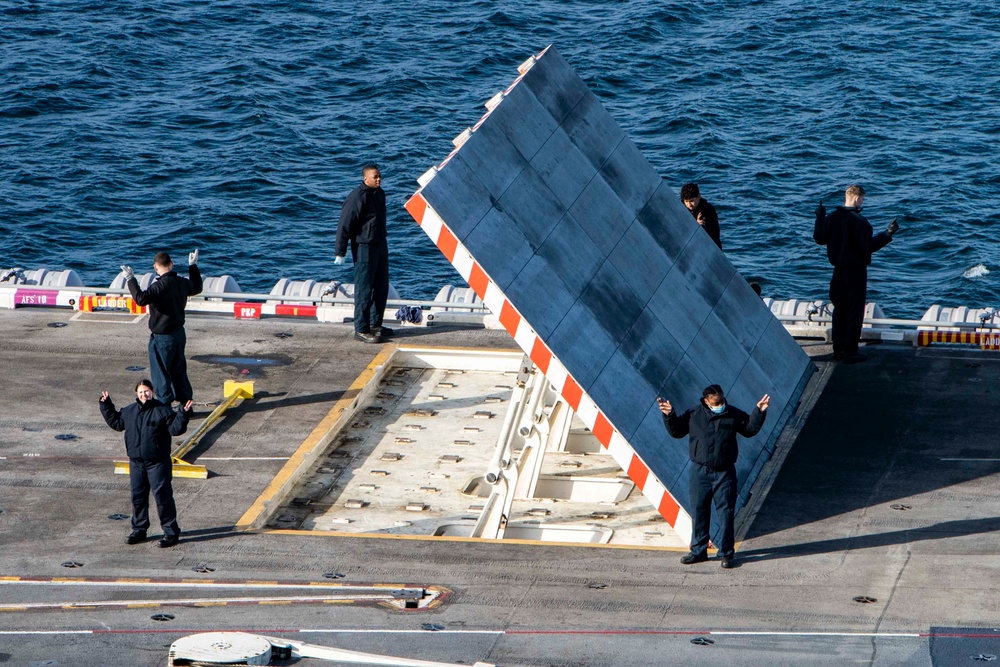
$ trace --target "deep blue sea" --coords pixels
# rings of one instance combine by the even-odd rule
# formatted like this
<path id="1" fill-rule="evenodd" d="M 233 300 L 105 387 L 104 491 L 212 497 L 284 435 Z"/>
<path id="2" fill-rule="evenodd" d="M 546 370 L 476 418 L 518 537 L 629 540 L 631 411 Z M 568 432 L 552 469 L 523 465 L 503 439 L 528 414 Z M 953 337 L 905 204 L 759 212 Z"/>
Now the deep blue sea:
<path id="1" fill-rule="evenodd" d="M 455 0 L 310 2 L 0 0 L 0 267 L 73 268 L 91 285 L 108 285 L 124 262 L 146 271 L 154 252 L 165 249 L 180 259 L 199 246 L 206 275 L 232 274 L 245 291 L 268 291 L 279 277 L 352 280 L 351 268 L 331 265 L 338 208 L 367 160 L 379 162 L 388 196 L 392 282 L 404 298 L 431 298 L 442 285 L 464 283 L 403 209 L 418 176 L 449 153 L 453 137 L 480 117 L 484 102 L 516 78 L 516 66 L 551 42 L 573 66 L 674 189 L 693 179 L 719 211 L 726 251 L 744 275 L 762 282 L 765 295 L 783 298 L 825 298 L 831 268 L 811 237 L 813 210 L 821 197 L 834 206 L 848 183 L 861 182 L 868 192 L 864 210 L 878 231 L 897 215 L 903 231 L 873 261 L 869 295 L 892 317 L 918 317 L 930 304 L 998 306 L 1000 183 L 1000 10 L 992 3 L 756 0 L 464 2 Z"/>

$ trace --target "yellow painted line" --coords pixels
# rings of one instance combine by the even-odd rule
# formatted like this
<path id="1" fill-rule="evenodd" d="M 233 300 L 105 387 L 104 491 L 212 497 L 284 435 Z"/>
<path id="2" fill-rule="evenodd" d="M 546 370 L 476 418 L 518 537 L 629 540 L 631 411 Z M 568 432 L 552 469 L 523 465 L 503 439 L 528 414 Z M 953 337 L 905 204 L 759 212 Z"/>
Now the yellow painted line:
<path id="1" fill-rule="evenodd" d="M 139 603 L 137 604 L 128 604 L 126 608 L 143 608 L 156 607 L 161 606 L 161 603 Z"/>
<path id="2" fill-rule="evenodd" d="M 351 599 L 346 599 L 344 600 L 328 600 L 324 602 L 327 604 L 353 604 L 355 601 Z"/>
<path id="3" fill-rule="evenodd" d="M 324 442 L 325 437 L 336 427 L 341 417 L 375 374 L 377 367 L 386 363 L 397 347 L 394 343 L 384 346 L 369 364 L 347 389 L 326 415 L 307 437 L 274 478 L 264 491 L 236 523 L 236 530 L 248 531 L 267 509 L 267 504 L 273 500 L 284 486 L 295 476 L 304 465 L 308 455 Z"/>
<path id="4" fill-rule="evenodd" d="M 22 578 L 19 576 L 0 576 L 0 581 L 20 581 Z"/>
<path id="5" fill-rule="evenodd" d="M 265 605 L 288 605 L 292 603 L 289 601 L 262 601 L 258 604 Z"/>
<path id="6" fill-rule="evenodd" d="M 119 578 L 114 580 L 116 584 L 117 583 L 148 583 L 152 580 L 148 578 Z"/>
<path id="7" fill-rule="evenodd" d="M 253 580 L 249 580 L 244 583 L 247 585 L 263 585 L 276 586 L 280 583 L 277 581 Z"/>
<path id="8" fill-rule="evenodd" d="M 357 533 L 338 531 L 322 531 L 279 529 L 260 529 L 258 533 L 265 534 L 326 537 L 378 539 L 435 542 L 454 542 L 458 543 L 527 545 L 542 547 L 556 546 L 571 547 L 581 547 L 603 549 L 619 549 L 642 550 L 683 553 L 687 553 L 689 549 L 685 547 L 602 544 L 571 542 L 543 542 L 534 540 L 514 539 L 506 539 L 498 540 L 453 536 L 405 535 Z M 714 553 L 713 549 L 708 553 Z"/>

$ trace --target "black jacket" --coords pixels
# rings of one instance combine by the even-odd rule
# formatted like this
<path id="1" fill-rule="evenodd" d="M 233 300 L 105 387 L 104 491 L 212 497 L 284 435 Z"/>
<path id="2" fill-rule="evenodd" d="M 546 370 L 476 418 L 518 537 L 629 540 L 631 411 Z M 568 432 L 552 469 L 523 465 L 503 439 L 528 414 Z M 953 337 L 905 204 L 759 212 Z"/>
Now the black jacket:
<path id="1" fill-rule="evenodd" d="M 678 416 L 676 411 L 663 418 L 668 433 L 675 438 L 681 438 L 689 434 L 689 460 L 715 470 L 725 470 L 735 463 L 738 455 L 737 434 L 747 437 L 752 437 L 758 433 L 767 415 L 755 407 L 750 415 L 726 403 L 725 411 L 717 416 L 701 401 L 698 406 Z"/>
<path id="2" fill-rule="evenodd" d="M 178 436 L 185 433 L 190 416 L 190 411 L 186 411 L 180 406 L 176 412 L 154 398 L 141 403 L 137 400 L 117 411 L 110 397 L 100 403 L 101 412 L 108 426 L 117 431 L 123 431 L 127 453 L 130 459 L 139 459 L 150 462 L 161 462 L 170 458 L 171 436 Z"/>
<path id="3" fill-rule="evenodd" d="M 839 206 L 824 218 L 817 217 L 814 229 L 814 239 L 818 244 L 827 246 L 827 255 L 832 266 L 845 268 L 866 267 L 871 263 L 872 254 L 891 242 L 892 238 L 885 230 L 874 236 L 871 224 L 855 207 Z"/>
<path id="4" fill-rule="evenodd" d="M 722 249 L 721 235 L 719 222 L 716 210 L 712 204 L 702 197 L 699 203 L 691 213 L 697 221 L 699 214 L 703 215 L 705 221 L 703 228 L 709 235 L 719 248 Z"/>
<path id="5" fill-rule="evenodd" d="M 127 286 L 137 305 L 149 307 L 149 330 L 155 334 L 169 334 L 181 329 L 185 322 L 185 308 L 188 296 L 197 295 L 202 291 L 203 284 L 201 275 L 197 265 L 191 265 L 189 269 L 190 279 L 178 275 L 174 270 L 159 276 L 152 282 L 147 290 L 141 290 L 137 281 L 134 277 L 128 281 Z"/>
<path id="6" fill-rule="evenodd" d="M 339 256 L 346 256 L 348 242 L 372 245 L 385 245 L 387 241 L 386 226 L 386 211 L 385 192 L 381 187 L 371 188 L 362 184 L 350 193 L 343 204 L 337 231 L 335 253 Z"/>

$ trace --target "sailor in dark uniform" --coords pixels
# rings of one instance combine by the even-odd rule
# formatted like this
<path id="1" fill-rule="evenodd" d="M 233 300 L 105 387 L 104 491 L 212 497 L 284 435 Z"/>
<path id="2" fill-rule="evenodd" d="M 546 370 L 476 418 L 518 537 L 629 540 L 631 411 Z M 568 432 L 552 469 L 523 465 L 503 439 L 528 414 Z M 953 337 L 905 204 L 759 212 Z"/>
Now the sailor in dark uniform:
<path id="1" fill-rule="evenodd" d="M 722 568 L 728 569 L 734 567 L 735 532 L 734 519 L 737 496 L 737 475 L 735 466 L 738 456 L 737 434 L 751 438 L 761 430 L 771 398 L 765 393 L 749 415 L 736 407 L 729 405 L 720 386 L 714 383 L 704 389 L 701 402 L 695 407 L 678 416 L 669 400 L 656 399 L 667 431 L 674 439 L 689 436 L 689 457 L 691 461 L 689 487 L 693 516 L 690 552 L 681 558 L 681 563 L 688 565 L 707 560 L 712 502 L 724 529 L 718 551 Z"/>
<path id="2" fill-rule="evenodd" d="M 697 222 L 706 232 L 719 248 L 722 248 L 720 227 L 717 212 L 713 205 L 701 197 L 699 187 L 696 183 L 687 183 L 681 187 L 680 195 L 682 202 L 695 218 Z"/>
<path id="3" fill-rule="evenodd" d="M 158 546 L 168 548 L 178 543 L 180 534 L 172 488 L 172 462 L 170 456 L 171 436 L 179 436 L 185 432 L 191 415 L 191 398 L 175 411 L 154 397 L 152 383 L 144 379 L 136 385 L 136 400 L 118 411 L 107 391 L 102 392 L 100 407 L 103 417 L 110 428 L 123 433 L 128 456 L 133 510 L 132 531 L 126 538 L 126 543 L 132 545 L 145 541 L 149 525 L 148 498 L 152 490 L 163 534 Z"/>
<path id="4" fill-rule="evenodd" d="M 814 239 L 819 245 L 826 245 L 828 258 L 834 269 L 830 285 L 830 298 L 834 306 L 832 328 L 833 358 L 848 363 L 856 363 L 866 360 L 866 356 L 858 352 L 866 304 L 867 268 L 871 262 L 872 254 L 889 243 L 899 227 L 894 217 L 886 230 L 874 236 L 872 225 L 860 213 L 865 196 L 864 189 L 858 185 L 852 185 L 846 189 L 845 203 L 828 215 L 821 202 L 816 211 Z"/>
<path id="5" fill-rule="evenodd" d="M 355 338 L 367 343 L 381 343 L 383 339 L 393 334 L 392 330 L 382 325 L 389 287 L 389 277 L 386 224 L 386 204 L 385 193 L 381 186 L 381 175 L 378 165 L 368 164 L 362 168 L 363 183 L 353 190 L 344 201 L 338 226 L 335 245 L 335 264 L 344 264 L 349 245 L 355 265 L 355 281 L 354 288 L 355 314 L 354 318 Z"/>

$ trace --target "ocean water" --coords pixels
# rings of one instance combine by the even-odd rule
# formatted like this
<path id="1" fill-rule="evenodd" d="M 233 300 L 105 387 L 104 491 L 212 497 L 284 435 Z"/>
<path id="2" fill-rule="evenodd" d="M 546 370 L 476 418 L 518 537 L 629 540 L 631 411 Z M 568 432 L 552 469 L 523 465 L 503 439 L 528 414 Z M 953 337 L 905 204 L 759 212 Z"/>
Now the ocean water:
<path id="1" fill-rule="evenodd" d="M 245 291 L 268 291 L 278 278 L 351 280 L 351 269 L 331 264 L 340 201 L 359 181 L 362 164 L 379 162 L 388 199 L 392 282 L 404 298 L 427 298 L 461 279 L 402 208 L 421 173 L 449 153 L 451 138 L 480 118 L 483 102 L 513 81 L 518 64 L 551 43 L 567 58 L 672 187 L 694 179 L 719 210 L 726 251 L 743 274 L 762 283 L 765 296 L 809 299 L 825 297 L 831 268 L 811 237 L 813 211 L 820 198 L 835 206 L 847 184 L 860 181 L 868 192 L 864 210 L 878 231 L 897 215 L 902 229 L 894 242 L 876 255 L 870 275 L 870 296 L 892 317 L 918 317 L 929 304 L 995 306 L 1000 204 L 1000 10 L 991 3 L 760 0 L 463 2 L 182 1 L 130 2 L 0 0 L 0 267 L 73 268 L 91 285 L 108 285 L 124 262 L 146 271 L 156 250 L 167 250 L 181 260 L 198 246 L 206 275 L 232 274 Z"/>

